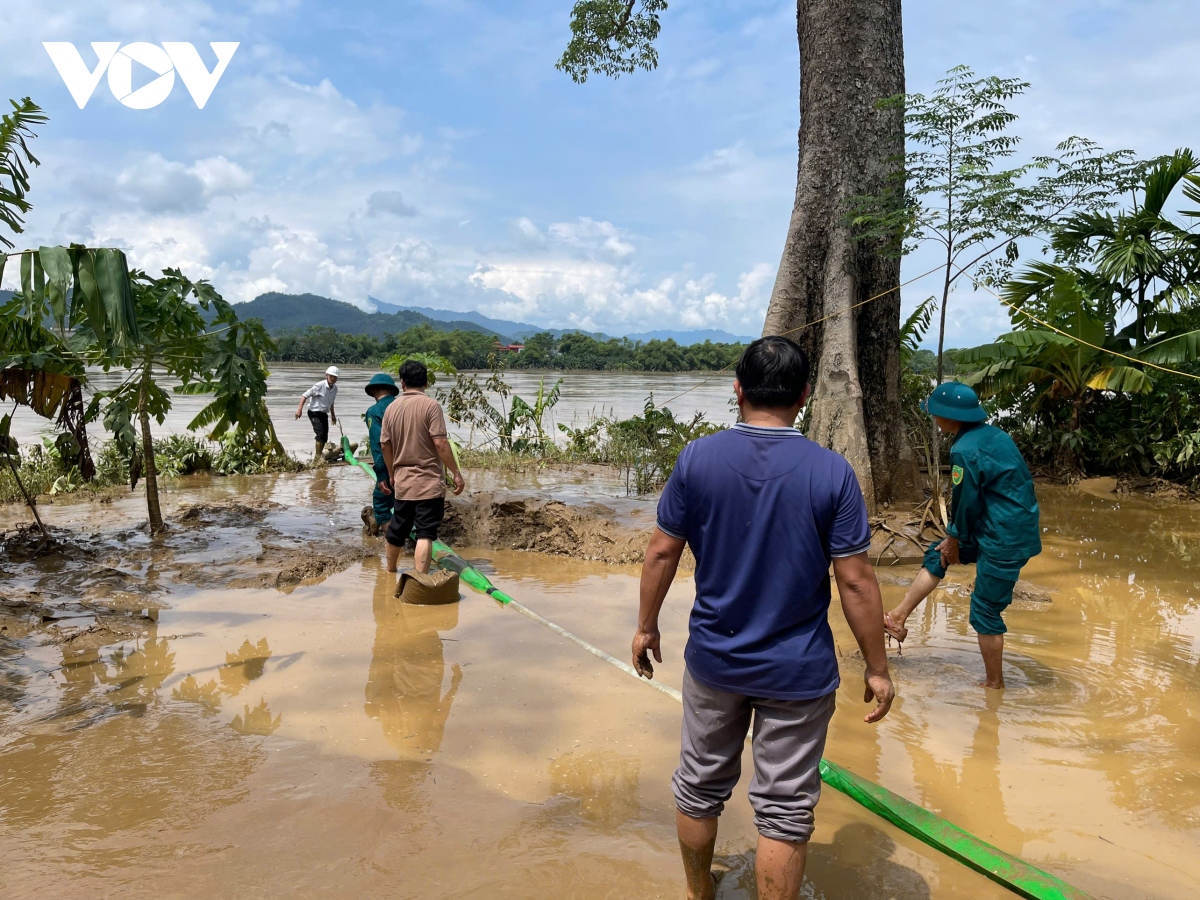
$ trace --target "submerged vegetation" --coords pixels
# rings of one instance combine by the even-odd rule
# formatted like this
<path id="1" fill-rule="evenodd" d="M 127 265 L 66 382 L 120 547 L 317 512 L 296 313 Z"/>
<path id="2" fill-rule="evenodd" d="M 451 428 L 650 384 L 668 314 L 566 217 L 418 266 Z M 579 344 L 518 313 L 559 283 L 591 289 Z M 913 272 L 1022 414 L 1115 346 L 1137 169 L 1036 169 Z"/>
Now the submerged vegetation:
<path id="1" fill-rule="evenodd" d="M 73 459 L 63 455 L 53 440 L 44 437 L 41 444 L 31 444 L 18 450 L 16 470 L 22 483 L 32 495 L 55 495 L 80 491 L 101 492 L 131 484 L 131 459 L 114 440 L 107 441 L 100 445 L 95 461 L 95 475 L 89 480 L 83 479 Z M 247 452 L 240 442 L 207 440 L 192 433 L 154 438 L 155 469 L 160 479 L 172 479 L 203 472 L 219 475 L 262 474 L 273 471 L 300 471 L 305 465 L 288 456 L 266 460 Z M 5 467 L 0 469 L 0 503 L 19 502 L 23 496 L 12 471 Z"/>
<path id="2" fill-rule="evenodd" d="M 553 463 L 591 463 L 612 466 L 619 471 L 629 494 L 642 495 L 660 488 L 671 474 L 681 450 L 690 441 L 721 429 L 698 412 L 691 420 L 679 420 L 669 408 L 655 405 L 653 395 L 647 398 L 642 413 L 622 420 L 610 415 L 595 416 L 585 426 L 571 427 L 563 423 L 557 424 L 558 440 L 545 419 L 559 401 L 562 378 L 547 388 L 545 379 L 540 380 L 537 395 L 527 400 L 515 394 L 503 375 L 503 359 L 494 353 L 489 358 L 489 374 L 481 385 L 477 375 L 457 374 L 453 388 L 438 393 L 451 421 L 470 430 L 464 463 L 518 469 L 524 462 Z"/>

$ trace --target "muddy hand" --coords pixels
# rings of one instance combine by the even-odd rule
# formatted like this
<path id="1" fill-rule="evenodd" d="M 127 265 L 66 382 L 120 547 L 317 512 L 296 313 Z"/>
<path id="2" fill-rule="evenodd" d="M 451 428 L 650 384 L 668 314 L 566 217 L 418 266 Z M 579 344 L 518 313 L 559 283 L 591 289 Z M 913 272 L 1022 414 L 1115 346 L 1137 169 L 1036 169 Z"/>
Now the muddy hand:
<path id="1" fill-rule="evenodd" d="M 649 679 L 653 678 L 654 670 L 653 665 L 650 661 L 649 652 L 653 652 L 655 661 L 662 663 L 662 658 L 660 647 L 660 635 L 658 631 L 645 631 L 639 630 L 635 635 L 632 645 L 632 653 L 633 665 L 639 676 Z"/>
<path id="2" fill-rule="evenodd" d="M 948 537 L 939 544 L 937 548 L 940 553 L 942 565 L 946 567 L 960 563 L 959 547 L 959 543 L 957 539 Z"/>
<path id="3" fill-rule="evenodd" d="M 889 674 L 885 672 L 881 675 L 873 675 L 869 671 L 864 675 L 865 683 L 864 702 L 870 703 L 873 699 L 877 704 L 875 708 L 863 718 L 866 723 L 874 723 L 879 721 L 887 715 L 895 697 L 895 688 Z"/>

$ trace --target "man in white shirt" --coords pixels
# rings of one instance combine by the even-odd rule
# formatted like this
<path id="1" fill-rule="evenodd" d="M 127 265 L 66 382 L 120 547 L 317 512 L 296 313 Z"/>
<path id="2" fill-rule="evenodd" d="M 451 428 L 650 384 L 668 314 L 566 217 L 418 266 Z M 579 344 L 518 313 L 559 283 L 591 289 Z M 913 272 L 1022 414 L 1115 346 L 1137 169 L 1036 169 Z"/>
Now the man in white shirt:
<path id="1" fill-rule="evenodd" d="M 314 463 L 321 464 L 322 452 L 329 436 L 329 425 L 331 420 L 336 426 L 337 422 L 334 406 L 337 393 L 337 383 L 339 376 L 339 369 L 335 366 L 330 366 L 326 371 L 324 380 L 316 383 L 302 395 L 295 414 L 297 421 L 301 417 L 307 400 L 309 406 L 308 415 L 315 434 L 315 450 Z"/>

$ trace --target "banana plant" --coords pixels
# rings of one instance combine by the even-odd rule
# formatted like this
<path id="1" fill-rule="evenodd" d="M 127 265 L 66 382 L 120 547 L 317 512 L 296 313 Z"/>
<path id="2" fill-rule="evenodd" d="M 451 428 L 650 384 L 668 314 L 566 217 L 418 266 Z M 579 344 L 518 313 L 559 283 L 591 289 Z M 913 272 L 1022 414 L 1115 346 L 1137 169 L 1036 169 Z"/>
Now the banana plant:
<path id="1" fill-rule="evenodd" d="M 1015 396 L 1031 388 L 1035 393 L 1034 410 L 1052 402 L 1070 404 L 1070 431 L 1077 437 L 1081 427 L 1083 409 L 1094 392 L 1145 393 L 1153 389 L 1153 380 L 1144 370 L 1113 354 L 1124 351 L 1127 342 L 1112 335 L 1111 324 L 1089 304 L 1074 275 L 1063 271 L 1046 300 L 1045 320 L 1060 329 L 1056 332 L 1024 318 L 1025 327 L 998 337 L 993 343 L 958 352 L 957 359 L 964 364 L 981 366 L 962 380 L 977 389 L 982 397 Z"/>
<path id="2" fill-rule="evenodd" d="M 1178 189 L 1198 208 L 1182 211 L 1183 217 L 1200 218 L 1200 158 L 1185 147 L 1152 163 L 1148 168 L 1131 208 L 1115 213 L 1093 210 L 1068 217 L 1057 227 L 1050 242 L 1057 260 L 1035 262 L 1004 286 L 1004 299 L 1010 304 L 1039 314 L 1061 275 L 1069 271 L 1098 312 L 1113 319 L 1123 308 L 1133 312 L 1133 320 L 1119 332 L 1134 346 L 1142 348 L 1167 336 L 1161 326 L 1167 323 L 1171 314 L 1195 305 L 1200 299 L 1200 234 L 1168 216 L 1170 200 Z"/>
<path id="3" fill-rule="evenodd" d="M 433 387 L 436 383 L 436 374 L 443 374 L 452 378 L 458 375 L 456 367 L 445 357 L 429 352 L 397 353 L 385 359 L 381 366 L 382 371 L 392 373 L 397 372 L 400 366 L 407 361 L 416 361 L 425 365 L 428 373 L 429 386 Z"/>
<path id="4" fill-rule="evenodd" d="M 524 432 L 523 436 L 512 441 L 512 448 L 518 452 L 531 451 L 544 454 L 553 444 L 553 438 L 547 434 L 543 421 L 546 413 L 559 402 L 562 382 L 561 377 L 548 392 L 545 388 L 545 378 L 539 380 L 538 392 L 532 404 L 514 394 L 509 416 L 510 420 L 508 430 L 510 437 L 519 429 Z"/>

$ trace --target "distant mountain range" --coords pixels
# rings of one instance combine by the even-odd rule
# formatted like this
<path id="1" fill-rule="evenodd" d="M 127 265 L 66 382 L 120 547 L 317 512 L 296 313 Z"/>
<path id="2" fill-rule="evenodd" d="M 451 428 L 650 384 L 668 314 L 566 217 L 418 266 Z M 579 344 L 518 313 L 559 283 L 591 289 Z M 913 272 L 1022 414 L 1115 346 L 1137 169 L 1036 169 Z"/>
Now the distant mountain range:
<path id="1" fill-rule="evenodd" d="M 505 343 L 524 340 L 536 333 L 550 332 L 557 338 L 567 333 L 580 332 L 601 341 L 610 339 L 609 335 L 575 329 L 553 329 L 531 324 L 492 318 L 475 311 L 461 312 L 424 307 L 404 307 L 369 298 L 377 311 L 367 312 L 351 304 L 312 294 L 287 294 L 272 292 L 257 296 L 254 300 L 235 305 L 240 318 L 259 318 L 271 333 L 302 330 L 313 325 L 329 327 L 346 334 L 366 334 L 380 338 L 424 323 L 437 331 L 471 330 L 494 336 Z M 643 342 L 672 339 L 684 346 L 710 340 L 717 343 L 747 343 L 754 338 L 736 335 L 720 330 L 673 330 L 668 329 L 624 335 L 629 339 Z M 0 289 L 0 304 L 12 298 L 13 292 Z"/>
<path id="2" fill-rule="evenodd" d="M 435 320 L 418 312 L 407 310 L 369 313 L 351 304 L 312 294 L 285 294 L 272 292 L 260 295 L 253 300 L 236 306 L 236 310 L 240 318 L 259 318 L 271 333 L 302 330 L 314 325 L 329 327 L 346 334 L 365 334 L 380 338 L 423 324 L 428 325 L 438 331 L 472 330 L 502 338 L 508 337 L 502 332 L 462 318 L 455 320 Z"/>
<path id="3" fill-rule="evenodd" d="M 491 318 L 477 312 L 461 312 L 425 307 L 401 306 L 390 304 L 368 296 L 368 300 L 379 313 L 398 314 L 404 312 L 416 312 L 437 322 L 468 321 L 493 331 L 507 335 L 516 340 L 523 340 L 534 334 L 549 332 L 560 338 L 563 334 L 577 332 L 586 334 L 599 340 L 608 340 L 611 336 L 597 332 L 588 332 L 577 329 L 553 329 L 532 324 Z M 697 330 L 673 330 L 667 329 L 623 335 L 631 340 L 646 342 L 653 340 L 673 340 L 682 345 L 690 345 L 708 340 L 718 343 L 749 343 L 753 337 L 735 335 L 726 331 L 713 329 Z"/>

